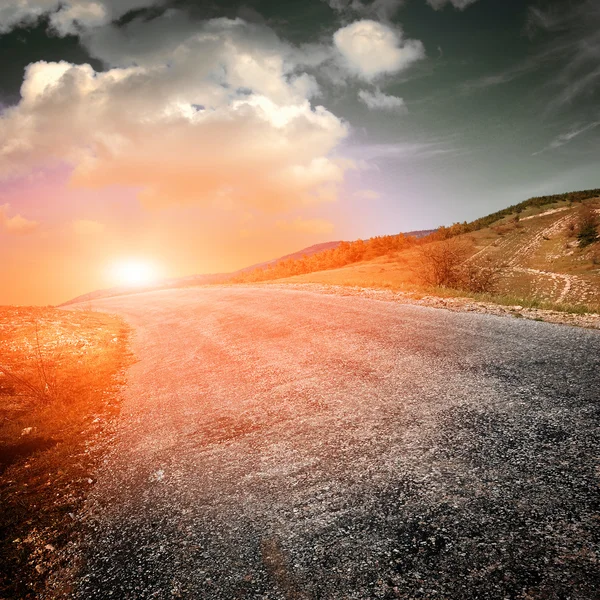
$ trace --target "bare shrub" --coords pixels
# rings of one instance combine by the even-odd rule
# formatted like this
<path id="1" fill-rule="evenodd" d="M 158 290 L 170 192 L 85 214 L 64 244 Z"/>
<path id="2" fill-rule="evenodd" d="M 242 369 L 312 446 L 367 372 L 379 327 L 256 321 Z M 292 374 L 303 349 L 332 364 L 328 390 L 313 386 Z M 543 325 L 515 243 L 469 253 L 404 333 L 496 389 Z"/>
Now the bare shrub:
<path id="1" fill-rule="evenodd" d="M 497 291 L 499 281 L 504 270 L 504 266 L 490 259 L 468 262 L 468 257 L 471 253 L 473 246 L 466 241 L 453 238 L 443 241 L 422 246 L 419 250 L 420 259 L 417 273 L 420 282 L 426 285 L 464 290 L 475 293 L 492 293 Z"/>
<path id="2" fill-rule="evenodd" d="M 461 279 L 459 284 L 461 289 L 475 293 L 494 293 L 498 291 L 498 285 L 505 268 L 504 265 L 497 263 L 490 259 L 484 261 L 474 262 L 463 264 L 460 270 Z"/>
<path id="3" fill-rule="evenodd" d="M 513 231 L 515 226 L 505 225 L 501 224 L 491 228 L 495 233 L 501 236 L 503 236 L 512 231 Z"/>
<path id="4" fill-rule="evenodd" d="M 423 284 L 435 286 L 456 288 L 460 286 L 462 278 L 462 266 L 470 251 L 470 245 L 461 240 L 453 238 L 424 245 L 419 248 L 419 254 L 418 277 Z"/>
<path id="5" fill-rule="evenodd" d="M 32 354 L 28 359 L 21 362 L 18 368 L 0 363 L 0 373 L 4 378 L 12 391 L 18 390 L 18 395 L 35 399 L 42 404 L 49 403 L 57 399 L 57 375 L 54 366 L 56 359 L 60 354 L 55 349 L 53 360 L 43 353 L 39 335 L 39 327 L 36 321 L 35 326 L 35 337 L 32 344 Z"/>
<path id="6" fill-rule="evenodd" d="M 577 222 L 577 236 L 581 247 L 584 247 L 594 243 L 600 240 L 598 233 L 599 220 L 596 211 L 591 206 L 582 204 L 579 208 Z"/>

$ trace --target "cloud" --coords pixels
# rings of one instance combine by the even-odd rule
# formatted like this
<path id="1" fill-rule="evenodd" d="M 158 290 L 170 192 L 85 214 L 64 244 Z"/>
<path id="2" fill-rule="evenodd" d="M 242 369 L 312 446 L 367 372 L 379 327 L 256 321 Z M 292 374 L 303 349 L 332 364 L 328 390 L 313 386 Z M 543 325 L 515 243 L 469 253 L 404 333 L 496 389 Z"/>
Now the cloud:
<path id="1" fill-rule="evenodd" d="M 546 147 L 539 151 L 534 153 L 533 155 L 538 155 L 547 151 L 556 149 L 570 142 L 577 137 L 599 126 L 600 126 L 600 120 L 586 124 L 585 126 L 579 126 L 573 127 L 568 131 L 559 135 Z"/>
<path id="2" fill-rule="evenodd" d="M 531 37 L 539 36 L 543 38 L 537 50 L 526 59 L 502 72 L 486 76 L 477 80 L 463 84 L 463 90 L 468 91 L 486 88 L 510 82 L 518 78 L 543 69 L 547 70 L 546 88 L 542 93 L 547 100 L 547 111 L 555 111 L 570 105 L 575 101 L 595 93 L 600 83 L 600 5 L 594 0 L 584 0 L 578 3 L 556 3 L 548 5 L 543 9 L 537 6 L 529 6 L 526 30 Z"/>
<path id="3" fill-rule="evenodd" d="M 465 9 L 472 4 L 473 4 L 478 0 L 427 0 L 427 2 L 434 10 L 438 10 L 442 9 L 447 5 L 451 5 L 455 8 L 461 10 Z"/>
<path id="4" fill-rule="evenodd" d="M 340 54 L 347 69 L 361 79 L 370 81 L 383 74 L 397 72 L 407 68 L 415 62 L 425 57 L 424 45 L 419 40 L 403 39 L 402 30 L 370 20 L 360 20 L 344 27 L 335 32 L 333 37 L 334 45 Z"/>
<path id="5" fill-rule="evenodd" d="M 10 206 L 9 204 L 0 205 L 0 231 L 10 234 L 21 235 L 29 234 L 36 230 L 39 226 L 38 222 L 26 219 L 19 214 L 13 216 L 9 216 Z"/>
<path id="6" fill-rule="evenodd" d="M 390 20 L 399 9 L 404 4 L 404 0 L 375 0 L 371 2 L 364 2 L 360 0 L 326 0 L 330 7 L 335 10 L 342 13 L 356 13 L 365 16 L 376 16 L 379 20 L 386 21 Z"/>
<path id="7" fill-rule="evenodd" d="M 441 141 L 433 141 L 431 142 L 407 142 L 368 144 L 346 148 L 344 154 L 355 160 L 368 162 L 383 160 L 422 160 L 431 158 L 442 155 L 450 155 L 459 154 L 458 150 Z"/>
<path id="8" fill-rule="evenodd" d="M 469 92 L 499 85 L 510 82 L 538 68 L 537 62 L 532 60 L 528 60 L 511 67 L 502 72 L 486 76 L 461 84 L 462 91 Z"/>
<path id="9" fill-rule="evenodd" d="M 119 18 L 132 10 L 151 7 L 163 4 L 166 0 L 3 0 L 0 9 L 0 33 L 6 33 L 17 27 L 32 25 L 43 16 L 48 16 L 51 28 L 61 35 L 75 34 L 84 29 L 101 26 Z"/>
<path id="10" fill-rule="evenodd" d="M 353 196 L 358 199 L 365 200 L 377 200 L 382 196 L 378 192 L 368 189 L 362 189 L 364 190 L 359 190 L 354 193 Z"/>
<path id="11" fill-rule="evenodd" d="M 57 13 L 53 14 L 50 21 L 52 26 L 60 35 L 65 36 L 69 34 L 75 34 L 79 28 L 87 29 L 100 26 L 108 22 L 112 16 L 107 10 L 106 6 L 99 2 L 89 2 L 63 6 Z"/>
<path id="12" fill-rule="evenodd" d="M 176 204 L 212 205 L 217 201 L 228 206 L 273 211 L 334 199 L 350 162 L 336 159 L 333 153 L 339 142 L 348 134 L 348 125 L 323 107 L 310 103 L 319 90 L 315 80 L 303 69 L 305 63 L 318 62 L 314 54 L 285 43 L 264 25 L 250 24 L 238 19 L 216 19 L 196 25 L 194 32 L 173 31 L 163 39 L 140 38 L 129 46 L 113 31 L 113 39 L 123 44 L 109 61 L 123 64 L 98 73 L 90 66 L 40 61 L 27 67 L 19 105 L 5 109 L 0 118 L 0 178 L 27 172 L 36 166 L 67 163 L 73 167 L 72 185 L 91 187 L 119 185 L 139 188 L 139 198 L 145 206 L 154 207 Z M 106 53 L 110 44 L 96 40 L 98 53 Z"/>
<path id="13" fill-rule="evenodd" d="M 286 231 L 291 231 L 309 234 L 327 234 L 333 232 L 334 226 L 331 222 L 321 219 L 304 219 L 299 217 L 291 221 L 277 221 L 276 226 L 280 229 Z"/>
<path id="14" fill-rule="evenodd" d="M 533 35 L 539 32 L 551 35 L 551 39 L 545 45 L 537 57 L 537 62 L 541 64 L 551 61 L 556 65 L 553 69 L 553 75 L 549 83 L 549 87 L 559 90 L 550 101 L 549 109 L 557 109 L 569 104 L 575 100 L 594 93 L 600 84 L 600 5 L 594 0 L 585 0 L 576 4 L 554 3 L 543 10 L 537 7 L 529 7 L 528 31 Z"/>
<path id="15" fill-rule="evenodd" d="M 72 225 L 73 232 L 77 235 L 82 237 L 95 236 L 100 234 L 105 231 L 105 225 L 97 221 L 91 220 L 82 219 L 80 220 L 73 220 Z"/>
<path id="16" fill-rule="evenodd" d="M 358 95 L 359 99 L 370 109 L 375 110 L 383 110 L 401 112 L 407 112 L 407 108 L 403 99 L 392 95 L 387 95 L 377 89 L 373 92 L 366 90 L 359 90 Z"/>

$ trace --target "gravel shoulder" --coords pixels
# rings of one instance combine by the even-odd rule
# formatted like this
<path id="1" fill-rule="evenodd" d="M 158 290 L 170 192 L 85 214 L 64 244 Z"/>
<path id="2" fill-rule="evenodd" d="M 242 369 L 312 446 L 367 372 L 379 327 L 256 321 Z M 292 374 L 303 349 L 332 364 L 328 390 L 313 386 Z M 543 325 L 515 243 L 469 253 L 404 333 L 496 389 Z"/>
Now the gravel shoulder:
<path id="1" fill-rule="evenodd" d="M 499 316 L 521 318 L 552 323 L 595 329 L 600 329 L 600 314 L 594 313 L 581 314 L 562 311 L 525 307 L 518 305 L 501 305 L 490 302 L 479 301 L 466 297 L 446 298 L 409 292 L 395 291 L 357 286 L 348 286 L 312 283 L 267 283 L 261 285 L 270 286 L 280 290 L 288 288 L 316 293 L 329 294 L 367 298 L 376 300 L 444 309 L 456 312 L 469 312 Z M 561 275 L 567 282 L 571 276 Z"/>
<path id="2" fill-rule="evenodd" d="M 366 297 L 271 285 L 197 288 L 132 295 L 98 301 L 94 308 L 123 315 L 134 328 L 133 349 L 139 361 L 130 368 L 112 450 L 98 472 L 81 523 L 86 541 L 79 550 L 84 566 L 77 585 L 78 598 L 333 599 L 393 598 L 530 599 L 597 599 L 600 521 L 598 517 L 599 447 L 600 334 L 593 330 L 471 312 L 456 312 Z"/>

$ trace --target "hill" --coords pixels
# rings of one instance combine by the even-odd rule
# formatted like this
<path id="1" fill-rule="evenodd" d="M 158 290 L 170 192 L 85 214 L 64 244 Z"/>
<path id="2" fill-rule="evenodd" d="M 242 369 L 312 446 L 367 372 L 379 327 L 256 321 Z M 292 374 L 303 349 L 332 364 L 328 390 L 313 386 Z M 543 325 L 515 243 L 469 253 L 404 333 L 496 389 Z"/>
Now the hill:
<path id="1" fill-rule="evenodd" d="M 138 292 L 212 284 L 272 281 L 295 283 L 314 283 L 391 289 L 443 295 L 462 294 L 479 295 L 495 302 L 534 305 L 551 304 L 582 311 L 589 310 L 600 311 L 600 244 L 597 240 L 600 217 L 600 188 L 529 199 L 468 223 L 458 223 L 433 230 L 416 231 L 349 242 L 335 241 L 318 244 L 272 260 L 249 266 L 232 273 L 202 274 L 166 280 L 152 287 L 138 288 L 112 288 L 83 295 L 64 303 L 89 302 L 100 298 Z M 439 275 L 440 262 L 448 261 L 452 254 L 453 265 L 444 265 L 445 279 Z M 589 241 L 581 237 L 587 213 Z"/>
<path id="2" fill-rule="evenodd" d="M 598 225 L 600 221 L 600 189 L 530 199 L 469 223 L 457 223 L 449 227 L 443 227 L 419 239 L 401 235 L 361 240 L 299 260 L 282 262 L 277 265 L 243 273 L 231 279 L 235 282 L 270 281 L 343 285 L 417 291 L 439 294 L 485 294 L 501 302 L 576 306 L 580 310 L 600 310 L 600 243 L 598 239 Z M 444 279 L 440 274 L 441 262 L 454 261 Z M 589 238 L 587 242 L 581 236 L 587 218 Z"/>
<path id="3" fill-rule="evenodd" d="M 251 265 L 230 273 L 200 274 L 162 280 L 156 284 L 134 288 L 128 287 L 116 287 L 98 290 L 81 295 L 62 303 L 61 307 L 77 303 L 88 303 L 101 298 L 166 289 L 178 288 L 223 283 L 228 282 L 247 273 L 272 267 L 286 261 L 293 261 L 334 249 L 344 242 L 340 241 L 331 241 L 313 245 L 293 253 L 261 263 Z M 430 234 L 435 230 L 421 230 L 403 234 L 409 236 L 422 237 Z"/>

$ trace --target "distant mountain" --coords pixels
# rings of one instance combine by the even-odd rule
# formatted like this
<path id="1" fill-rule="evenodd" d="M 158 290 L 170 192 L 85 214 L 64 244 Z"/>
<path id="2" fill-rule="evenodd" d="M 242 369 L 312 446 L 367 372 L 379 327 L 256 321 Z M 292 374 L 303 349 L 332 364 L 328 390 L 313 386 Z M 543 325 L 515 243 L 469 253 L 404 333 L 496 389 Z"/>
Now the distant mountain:
<path id="1" fill-rule="evenodd" d="M 230 276 L 252 270 L 258 268 L 262 268 L 290 259 L 294 260 L 302 258 L 304 256 L 310 256 L 320 252 L 338 247 L 341 241 L 333 241 L 313 245 L 302 250 L 265 262 L 252 265 L 239 270 L 234 273 L 230 274 Z"/>
<path id="2" fill-rule="evenodd" d="M 203 274 L 192 275 L 178 278 L 166 279 L 150 286 L 132 288 L 128 287 L 116 287 L 99 290 L 84 294 L 65 302 L 60 306 L 66 306 L 71 304 L 91 302 L 101 298 L 174 288 L 191 287 L 199 285 L 216 284 L 227 281 L 239 274 L 259 268 L 263 268 L 290 259 L 294 260 L 338 247 L 341 241 L 332 241 L 313 245 L 293 253 L 261 263 L 254 264 L 231 273 Z M 406 236 L 423 237 L 434 230 L 421 230 L 405 233 Z"/>
<path id="3" fill-rule="evenodd" d="M 101 298 L 166 289 L 197 286 L 224 282 L 241 273 L 280 262 L 289 259 L 296 259 L 312 255 L 319 252 L 337 247 L 342 242 L 338 241 L 333 241 L 314 245 L 293 253 L 262 263 L 258 263 L 230 273 L 204 274 L 199 274 L 176 278 L 165 279 L 153 285 L 133 288 L 124 286 L 98 290 L 78 296 L 61 304 L 63 306 L 79 303 L 91 302 Z"/>
<path id="4" fill-rule="evenodd" d="M 434 232 L 435 230 L 436 229 L 431 229 L 429 230 L 418 230 L 404 233 L 405 236 L 410 237 L 422 238 Z"/>

